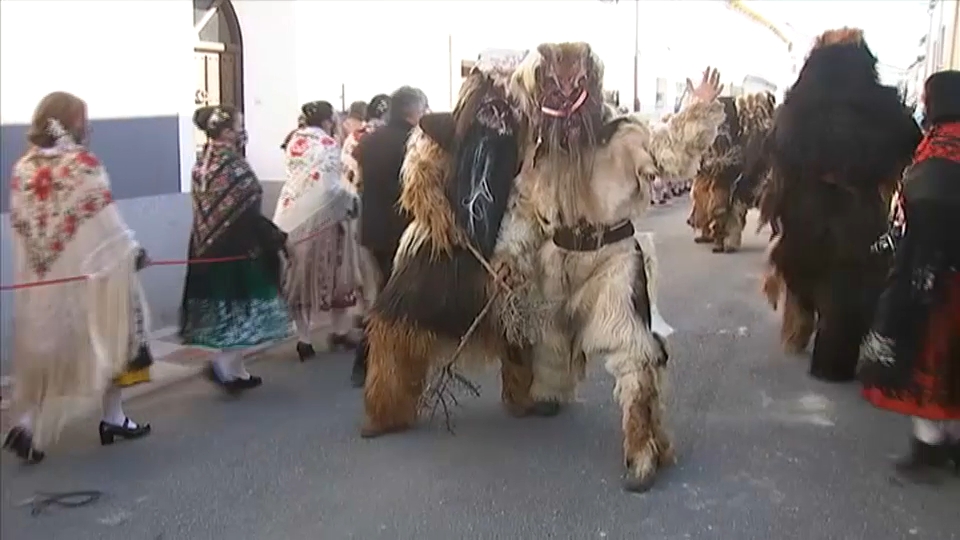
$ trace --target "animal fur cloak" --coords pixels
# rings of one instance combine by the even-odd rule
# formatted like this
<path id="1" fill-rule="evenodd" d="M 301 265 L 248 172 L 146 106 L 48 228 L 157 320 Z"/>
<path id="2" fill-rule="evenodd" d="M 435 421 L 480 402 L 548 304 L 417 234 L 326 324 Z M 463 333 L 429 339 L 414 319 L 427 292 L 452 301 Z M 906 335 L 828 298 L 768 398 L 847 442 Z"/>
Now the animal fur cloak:
<path id="1" fill-rule="evenodd" d="M 713 144 L 703 158 L 700 170 L 695 179 L 692 196 L 693 205 L 688 223 L 700 233 L 694 240 L 698 243 L 714 243 L 713 252 L 733 252 L 739 249 L 748 210 L 756 206 L 760 190 L 767 177 L 768 163 L 762 156 L 763 142 L 772 125 L 775 97 L 769 91 L 735 97 L 723 97 L 718 100 L 724 105 L 725 119 Z"/>
<path id="2" fill-rule="evenodd" d="M 859 30 L 846 28 L 827 32 L 820 36 L 776 117 L 768 143 L 773 170 L 761 202 L 761 223 L 770 223 L 780 229 L 769 250 L 770 271 L 763 287 L 774 307 L 783 302 L 782 342 L 789 351 L 801 352 L 816 332 L 810 374 L 827 381 L 847 381 L 854 378 L 860 342 L 866 333 L 887 271 L 886 260 L 871 253 L 870 246 L 885 231 L 892 194 L 922 135 L 895 88 L 879 84 L 875 59 Z"/>
<path id="3" fill-rule="evenodd" d="M 361 434 L 368 437 L 412 427 L 428 374 L 445 361 L 478 319 L 479 325 L 469 339 L 465 358 L 501 359 L 502 397 L 509 411 L 518 416 L 532 411 L 529 391 L 532 375 L 524 353 L 537 338 L 537 317 L 525 301 L 535 297 L 536 272 L 533 255 L 543 241 L 535 215 L 513 193 L 522 153 L 524 123 L 506 93 L 509 78 L 522 56 L 515 53 L 494 51 L 482 56 L 464 84 L 453 114 L 427 114 L 411 135 L 403 167 L 401 205 L 413 217 L 401 240 L 393 272 L 373 306 L 368 326 L 369 362 L 364 394 L 366 421 Z"/>
<path id="4" fill-rule="evenodd" d="M 621 409 L 626 490 L 641 491 L 650 487 L 658 469 L 673 458 L 663 419 L 662 387 L 667 359 L 666 343 L 653 326 L 652 244 L 642 245 L 635 236 L 634 222 L 642 216 L 650 202 L 650 188 L 655 177 L 690 178 L 696 173 L 702 155 L 713 142 L 724 114 L 720 103 L 692 102 L 663 126 L 653 128 L 637 117 L 618 117 L 602 103 L 603 65 L 586 43 L 546 43 L 531 52 L 514 75 L 512 90 L 532 124 L 517 190 L 532 203 L 550 239 L 538 251 L 543 293 L 547 306 L 542 335 L 534 344 L 532 398 L 538 402 L 559 403 L 571 400 L 589 362 L 601 362 L 615 379 L 614 395 Z"/>

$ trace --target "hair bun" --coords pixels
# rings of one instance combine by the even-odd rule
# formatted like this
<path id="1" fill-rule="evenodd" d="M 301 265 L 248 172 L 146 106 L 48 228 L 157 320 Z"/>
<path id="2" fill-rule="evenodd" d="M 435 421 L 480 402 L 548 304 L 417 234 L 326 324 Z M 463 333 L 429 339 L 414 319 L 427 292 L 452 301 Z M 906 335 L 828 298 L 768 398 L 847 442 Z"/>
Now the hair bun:
<path id="1" fill-rule="evenodd" d="M 215 108 L 214 106 L 204 106 L 196 110 L 193 115 L 193 124 L 200 130 L 206 132 L 208 129 L 208 122 Z"/>

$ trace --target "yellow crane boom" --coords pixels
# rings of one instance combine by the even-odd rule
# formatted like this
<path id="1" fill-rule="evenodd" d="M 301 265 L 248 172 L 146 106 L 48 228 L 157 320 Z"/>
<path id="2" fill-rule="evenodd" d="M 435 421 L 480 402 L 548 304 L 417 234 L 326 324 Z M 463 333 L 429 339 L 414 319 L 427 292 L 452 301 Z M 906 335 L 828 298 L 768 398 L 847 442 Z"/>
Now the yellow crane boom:
<path id="1" fill-rule="evenodd" d="M 793 47 L 793 43 L 789 36 L 777 25 L 747 5 L 741 0 L 724 0 L 728 7 L 737 12 L 758 23 L 776 35 L 782 41 L 786 44 L 790 51 Z"/>

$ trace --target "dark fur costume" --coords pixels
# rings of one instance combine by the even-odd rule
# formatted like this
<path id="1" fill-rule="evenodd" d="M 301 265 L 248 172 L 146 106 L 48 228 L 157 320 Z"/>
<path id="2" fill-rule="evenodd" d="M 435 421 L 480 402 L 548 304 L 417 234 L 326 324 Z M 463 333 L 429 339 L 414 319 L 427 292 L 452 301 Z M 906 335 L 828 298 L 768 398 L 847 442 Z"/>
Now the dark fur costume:
<path id="1" fill-rule="evenodd" d="M 778 113 L 768 143 L 773 170 L 761 203 L 761 222 L 779 226 L 780 234 L 770 249 L 771 279 L 781 280 L 787 289 L 782 340 L 790 350 L 803 351 L 814 329 L 816 333 L 810 372 L 816 378 L 833 381 L 846 381 L 854 378 L 859 345 L 866 332 L 887 271 L 886 261 L 870 252 L 870 246 L 885 231 L 892 193 L 922 135 L 894 87 L 883 86 L 878 82 L 876 59 L 863 40 L 862 31 L 846 29 L 827 32 L 820 37 Z"/>
<path id="2" fill-rule="evenodd" d="M 694 181 L 693 204 L 688 224 L 700 232 L 694 240 L 698 243 L 714 243 L 714 252 L 732 252 L 739 249 L 747 211 L 756 206 L 760 190 L 766 179 L 770 165 L 763 155 L 764 148 L 763 143 L 771 127 L 775 98 L 769 91 L 737 97 L 723 97 L 718 100 L 723 104 L 726 118 L 716 139 L 707 154 L 703 157 L 701 167 Z"/>
<path id="3" fill-rule="evenodd" d="M 374 306 L 374 311 L 387 320 L 414 324 L 445 338 L 457 340 L 465 333 L 487 302 L 490 275 L 466 246 L 469 241 L 488 261 L 492 255 L 507 206 L 513 180 L 519 169 L 519 144 L 517 125 L 488 127 L 481 122 L 463 124 L 462 131 L 458 134 L 456 113 L 477 116 L 493 105 L 481 103 L 481 99 L 490 89 L 481 87 L 491 83 L 484 80 L 478 90 L 478 102 L 452 114 L 436 114 L 425 117 L 420 124 L 421 131 L 447 156 L 437 156 L 441 160 L 452 161 L 452 174 L 444 180 L 444 201 L 423 201 L 428 204 L 440 202 L 445 206 L 430 211 L 451 214 L 454 220 L 446 231 L 453 243 L 441 246 L 424 244 L 399 255 L 403 260 L 396 267 Z M 402 204 L 416 205 L 413 194 L 404 195 Z"/>
<path id="4" fill-rule="evenodd" d="M 488 261 L 492 259 L 519 166 L 523 127 L 506 96 L 505 78 L 475 68 L 463 87 L 454 113 L 426 115 L 411 135 L 402 173 L 403 187 L 400 203 L 414 219 L 403 235 L 393 271 L 372 309 L 367 330 L 369 341 L 369 370 L 365 385 L 366 422 L 362 432 L 367 437 L 410 428 L 417 417 L 417 405 L 428 373 L 439 356 L 450 351 L 467 333 L 498 286 L 470 247 Z M 532 376 L 529 366 L 521 360 L 522 349 L 508 344 L 498 326 L 498 317 L 485 315 L 470 343 L 477 345 L 487 357 L 502 358 L 503 395 L 509 409 L 516 414 L 525 413 Z"/>

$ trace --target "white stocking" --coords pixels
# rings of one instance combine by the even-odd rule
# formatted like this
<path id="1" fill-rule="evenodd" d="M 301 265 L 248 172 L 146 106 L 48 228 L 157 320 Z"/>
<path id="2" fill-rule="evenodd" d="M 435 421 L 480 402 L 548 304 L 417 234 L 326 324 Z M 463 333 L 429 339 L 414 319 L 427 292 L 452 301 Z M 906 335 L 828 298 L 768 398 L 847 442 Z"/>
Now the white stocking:
<path id="1" fill-rule="evenodd" d="M 132 421 L 128 421 L 122 407 L 122 395 L 121 388 L 115 385 L 111 385 L 104 393 L 102 401 L 102 418 L 103 422 L 116 426 L 124 426 L 127 420 L 126 427 L 135 428 L 136 424 Z"/>
<path id="2" fill-rule="evenodd" d="M 247 379 L 252 375 L 246 370 L 245 363 L 245 358 L 244 351 L 238 350 L 233 353 L 233 357 L 231 361 L 232 369 L 234 376 L 239 379 Z"/>
<path id="3" fill-rule="evenodd" d="M 296 316 L 294 323 L 296 333 L 300 342 L 308 344 L 312 343 L 310 332 L 310 325 L 308 321 L 304 320 L 302 316 Z"/>
<path id="4" fill-rule="evenodd" d="M 36 415 L 36 409 L 32 407 L 22 415 L 17 424 L 18 426 L 23 428 L 27 431 L 32 432 Z"/>
<path id="5" fill-rule="evenodd" d="M 937 445 L 943 442 L 945 437 L 945 433 L 943 428 L 942 423 L 917 417 L 913 417 L 913 429 L 914 437 L 918 440 L 929 445 Z"/>
<path id="6" fill-rule="evenodd" d="M 224 382 L 228 382 L 236 378 L 235 367 L 233 359 L 233 352 L 221 351 L 215 355 L 211 362 L 218 377 Z"/>
<path id="7" fill-rule="evenodd" d="M 341 309 L 333 309 L 331 312 L 331 332 L 336 335 L 348 335 L 354 327 L 353 318 L 348 314 L 347 310 Z"/>

